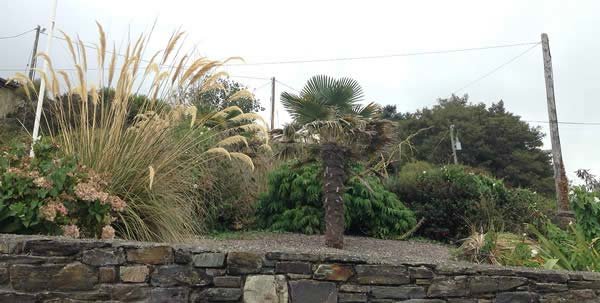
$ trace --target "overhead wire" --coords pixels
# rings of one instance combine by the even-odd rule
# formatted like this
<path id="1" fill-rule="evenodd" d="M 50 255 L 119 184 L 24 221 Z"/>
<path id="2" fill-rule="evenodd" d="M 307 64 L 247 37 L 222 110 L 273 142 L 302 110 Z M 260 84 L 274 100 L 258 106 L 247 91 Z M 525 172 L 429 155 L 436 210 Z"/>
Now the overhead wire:
<path id="1" fill-rule="evenodd" d="M 17 38 L 24 35 L 34 31 L 37 30 L 34 28 L 29 30 L 16 35 L 10 36 L 6 36 L 0 37 L 0 40 L 8 39 Z"/>

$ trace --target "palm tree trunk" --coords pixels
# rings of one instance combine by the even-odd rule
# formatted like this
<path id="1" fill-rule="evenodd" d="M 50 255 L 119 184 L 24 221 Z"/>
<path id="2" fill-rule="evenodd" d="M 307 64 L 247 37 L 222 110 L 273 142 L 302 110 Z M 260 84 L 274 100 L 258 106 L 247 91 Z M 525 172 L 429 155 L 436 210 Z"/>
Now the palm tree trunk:
<path id="1" fill-rule="evenodd" d="M 326 246 L 336 248 L 343 248 L 344 220 L 344 204 L 343 200 L 344 186 L 347 176 L 345 165 L 345 161 L 346 149 L 338 144 L 332 143 L 324 143 L 321 147 L 321 158 L 324 166 L 323 185 L 323 196 L 324 200 L 323 204 L 325 208 L 325 236 Z"/>

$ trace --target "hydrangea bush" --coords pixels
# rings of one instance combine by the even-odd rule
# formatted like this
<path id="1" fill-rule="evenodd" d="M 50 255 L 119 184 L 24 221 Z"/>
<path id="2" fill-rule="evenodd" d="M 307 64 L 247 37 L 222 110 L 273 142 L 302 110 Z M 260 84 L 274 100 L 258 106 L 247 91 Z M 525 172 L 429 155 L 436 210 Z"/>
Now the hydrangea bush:
<path id="1" fill-rule="evenodd" d="M 111 239 L 116 235 L 113 225 L 118 224 L 119 213 L 125 211 L 126 203 L 121 198 L 106 192 L 107 184 L 104 177 L 77 164 L 76 159 L 62 156 L 57 146 L 43 141 L 35 146 L 36 158 L 29 158 L 25 144 L 2 148 L 0 162 L 0 232 L 7 233 L 62 235 L 75 238 L 88 237 Z"/>

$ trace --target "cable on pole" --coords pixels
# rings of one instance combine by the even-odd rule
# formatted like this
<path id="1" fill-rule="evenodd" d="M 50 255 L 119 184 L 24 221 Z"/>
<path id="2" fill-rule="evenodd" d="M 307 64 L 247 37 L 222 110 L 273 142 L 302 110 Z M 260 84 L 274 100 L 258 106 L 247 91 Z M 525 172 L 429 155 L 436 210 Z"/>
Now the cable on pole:
<path id="1" fill-rule="evenodd" d="M 35 31 L 36 30 L 35 28 L 30 30 L 29 30 L 16 35 L 10 36 L 8 36 L 0 37 L 0 40 L 16 38 L 22 36 L 31 32 Z"/>
<path id="2" fill-rule="evenodd" d="M 507 61 L 493 69 L 489 72 L 484 74 L 478 78 L 470 82 L 458 89 L 451 94 L 455 94 L 476 83 L 490 76 L 501 69 L 523 56 L 540 44 L 540 42 L 537 42 L 531 47 L 520 53 L 516 56 Z"/>

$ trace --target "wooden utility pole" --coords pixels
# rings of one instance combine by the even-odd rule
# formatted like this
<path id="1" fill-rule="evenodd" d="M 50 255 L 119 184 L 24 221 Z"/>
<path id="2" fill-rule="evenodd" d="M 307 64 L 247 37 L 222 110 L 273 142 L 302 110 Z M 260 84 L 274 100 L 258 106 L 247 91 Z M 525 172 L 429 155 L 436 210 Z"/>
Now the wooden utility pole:
<path id="1" fill-rule="evenodd" d="M 29 70 L 29 77 L 32 82 L 34 80 L 35 70 L 37 59 L 37 50 L 39 41 L 39 37 L 41 32 L 41 26 L 39 25 L 35 28 L 36 32 L 33 48 L 32 56 L 30 65 Z"/>
<path id="2" fill-rule="evenodd" d="M 275 84 L 276 80 L 275 77 L 272 77 L 271 80 L 271 115 L 270 126 L 271 130 L 275 129 Z"/>
<path id="3" fill-rule="evenodd" d="M 557 203 L 559 215 L 566 212 L 570 212 L 570 208 L 568 196 L 568 182 L 565 171 L 562 155 L 559 133 L 558 122 L 556 110 L 553 74 L 552 61 L 548 37 L 547 33 L 542 33 L 541 40 L 543 53 L 544 71 L 546 90 L 550 132 L 551 140 L 554 175 L 557 198 Z"/>
<path id="4" fill-rule="evenodd" d="M 455 127 L 454 125 L 450 125 L 450 137 L 452 150 L 453 154 L 454 164 L 458 164 L 456 148 L 456 144 L 454 136 L 454 131 Z"/>

